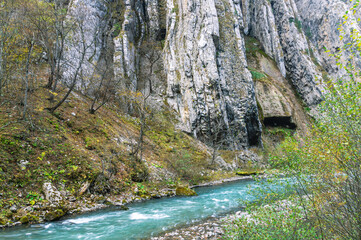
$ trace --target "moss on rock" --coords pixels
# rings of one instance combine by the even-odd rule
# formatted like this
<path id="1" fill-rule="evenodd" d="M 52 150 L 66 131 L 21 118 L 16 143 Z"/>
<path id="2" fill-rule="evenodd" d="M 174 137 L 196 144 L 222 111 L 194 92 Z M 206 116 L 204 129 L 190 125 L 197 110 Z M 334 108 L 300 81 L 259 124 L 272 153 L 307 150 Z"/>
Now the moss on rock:
<path id="1" fill-rule="evenodd" d="M 62 209 L 57 209 L 54 211 L 50 211 L 45 214 L 45 219 L 48 221 L 54 221 L 59 219 L 66 214 L 64 212 Z"/>
<path id="2" fill-rule="evenodd" d="M 28 216 L 24 216 L 22 217 L 21 217 L 19 221 L 23 224 L 29 223 L 29 219 Z"/>
<path id="3" fill-rule="evenodd" d="M 263 174 L 263 172 L 262 171 L 252 170 L 245 170 L 243 171 L 237 171 L 236 174 L 242 176 L 249 176 Z"/>
<path id="4" fill-rule="evenodd" d="M 176 190 L 176 195 L 179 196 L 195 196 L 198 194 L 195 191 L 187 187 L 177 187 Z"/>
<path id="5" fill-rule="evenodd" d="M 0 218 L 0 225 L 6 225 L 7 222 L 6 219 L 5 219 L 1 217 Z"/>

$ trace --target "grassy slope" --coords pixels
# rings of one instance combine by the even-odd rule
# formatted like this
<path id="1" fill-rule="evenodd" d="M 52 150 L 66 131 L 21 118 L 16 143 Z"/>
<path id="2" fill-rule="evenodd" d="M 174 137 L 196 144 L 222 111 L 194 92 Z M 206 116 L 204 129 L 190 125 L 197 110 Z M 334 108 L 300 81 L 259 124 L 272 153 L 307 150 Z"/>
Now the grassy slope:
<path id="1" fill-rule="evenodd" d="M 148 127 L 146 134 L 144 156 L 145 161 L 139 161 L 130 154 L 132 147 L 138 138 L 139 130 L 139 119 L 131 117 L 117 110 L 117 106 L 105 106 L 95 114 L 89 114 L 90 99 L 78 93 L 72 94 L 69 100 L 53 115 L 43 108 L 49 105 L 49 91 L 40 87 L 31 93 L 29 117 L 27 121 L 20 120 L 19 113 L 22 107 L 14 103 L 16 99 L 1 99 L 0 114 L 0 202 L 1 214 L 5 216 L 9 208 L 13 205 L 21 206 L 32 205 L 44 202 L 42 194 L 42 183 L 50 181 L 60 190 L 66 191 L 79 199 L 84 196 L 78 196 L 79 190 L 85 182 L 91 183 L 90 193 L 101 195 L 114 195 L 133 191 L 135 187 L 142 186 L 142 194 L 146 195 L 149 190 L 156 188 L 168 186 L 180 182 L 193 184 L 229 176 L 225 173 L 214 171 L 214 166 L 209 166 L 209 155 L 206 147 L 186 134 L 179 131 L 174 128 L 176 121 L 171 111 L 165 109 L 161 112 L 154 112 L 147 122 Z M 170 179 L 160 174 L 161 181 L 151 183 L 146 181 L 149 175 L 149 165 L 154 171 L 167 172 L 172 172 Z M 61 93 L 55 98 L 60 98 Z"/>

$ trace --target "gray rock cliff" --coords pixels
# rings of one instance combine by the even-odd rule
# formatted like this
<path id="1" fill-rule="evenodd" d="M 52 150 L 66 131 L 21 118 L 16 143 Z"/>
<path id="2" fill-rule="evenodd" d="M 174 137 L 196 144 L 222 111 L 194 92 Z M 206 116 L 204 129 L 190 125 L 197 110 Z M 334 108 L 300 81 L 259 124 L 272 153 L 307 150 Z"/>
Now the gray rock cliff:
<path id="1" fill-rule="evenodd" d="M 347 8 L 347 3 L 340 0 L 146 0 L 126 0 L 110 1 L 88 0 L 75 0 L 69 5 L 71 13 L 82 11 L 86 32 L 85 41 L 89 46 L 87 57 L 88 61 L 82 67 L 83 76 L 91 76 L 102 59 L 111 59 L 105 66 L 113 71 L 112 77 L 121 83 L 116 90 L 120 92 L 126 90 L 148 92 L 157 103 L 165 103 L 177 112 L 180 122 L 180 128 L 207 143 L 230 149 L 238 149 L 261 145 L 261 138 L 263 117 L 281 117 L 297 118 L 293 113 L 291 101 L 297 100 L 282 95 L 281 86 L 287 86 L 288 92 L 295 92 L 309 108 L 313 108 L 322 101 L 322 76 L 335 74 L 337 69 L 324 50 L 338 47 L 346 42 L 339 41 L 338 25 Z M 79 37 L 68 41 L 68 50 L 66 56 L 76 66 Z M 258 39 L 261 55 L 254 54 L 255 58 L 250 60 L 252 45 L 248 39 Z M 253 76 L 257 69 L 273 80 L 269 82 L 256 81 Z M 69 78 L 75 71 L 70 67 L 63 75 Z M 268 71 L 267 66 L 273 66 L 272 61 L 277 70 Z M 85 79 L 79 87 L 88 87 Z M 152 60 L 154 56 L 159 56 L 156 62 Z M 262 53 L 267 60 L 261 60 Z M 269 76 L 276 72 L 277 77 Z M 360 24 L 355 26 L 360 30 Z"/>

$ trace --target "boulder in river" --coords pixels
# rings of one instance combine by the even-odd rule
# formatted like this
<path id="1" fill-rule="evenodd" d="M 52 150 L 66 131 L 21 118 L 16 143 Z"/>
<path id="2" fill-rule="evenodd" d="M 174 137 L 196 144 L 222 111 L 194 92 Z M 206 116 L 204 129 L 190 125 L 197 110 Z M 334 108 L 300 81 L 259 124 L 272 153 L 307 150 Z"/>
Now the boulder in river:
<path id="1" fill-rule="evenodd" d="M 179 196 L 195 196 L 198 194 L 195 191 L 187 187 L 182 187 L 180 186 L 176 188 L 176 195 Z"/>
<path id="2" fill-rule="evenodd" d="M 245 170 L 241 171 L 237 171 L 236 174 L 240 176 L 248 176 L 257 175 L 261 175 L 265 172 L 262 171 L 252 170 Z"/>

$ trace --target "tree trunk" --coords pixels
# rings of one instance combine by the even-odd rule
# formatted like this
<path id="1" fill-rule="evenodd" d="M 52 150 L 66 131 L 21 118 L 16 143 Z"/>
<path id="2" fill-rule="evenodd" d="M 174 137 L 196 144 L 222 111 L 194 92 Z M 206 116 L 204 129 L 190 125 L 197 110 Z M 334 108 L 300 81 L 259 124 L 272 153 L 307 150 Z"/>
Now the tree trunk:
<path id="1" fill-rule="evenodd" d="M 29 73 L 30 63 L 31 55 L 33 50 L 34 42 L 34 35 L 33 38 L 29 44 L 30 44 L 28 53 L 27 57 L 25 73 L 25 87 L 24 98 L 24 102 L 23 115 L 22 117 L 25 121 L 26 117 L 27 105 L 28 97 L 29 79 Z"/>
<path id="2" fill-rule="evenodd" d="M 3 79 L 4 79 L 3 68 L 3 45 L 4 45 L 2 41 L 0 43 L 0 98 L 2 95 Z M 1 32 L 0 35 L 1 37 Z"/>
<path id="3" fill-rule="evenodd" d="M 48 79 L 48 83 L 46 84 L 46 88 L 51 89 L 52 89 L 53 84 L 54 80 L 55 68 L 55 64 L 54 57 L 52 56 L 49 57 L 52 58 L 47 61 L 50 61 L 50 75 Z"/>
<path id="4" fill-rule="evenodd" d="M 75 72 L 72 80 L 72 84 L 64 97 L 53 107 L 48 109 L 51 113 L 54 113 L 56 109 L 60 107 L 65 101 L 73 90 L 76 85 L 77 79 L 80 71 L 84 62 L 86 54 L 86 51 L 89 46 L 88 45 L 87 47 L 85 42 L 83 42 L 83 47 L 81 55 L 81 59 L 79 61 L 77 68 Z M 53 87 L 53 88 L 56 87 L 57 77 Z M 82 40 L 85 41 L 84 38 L 83 31 L 82 34 Z"/>

